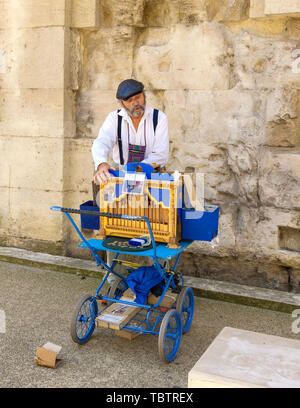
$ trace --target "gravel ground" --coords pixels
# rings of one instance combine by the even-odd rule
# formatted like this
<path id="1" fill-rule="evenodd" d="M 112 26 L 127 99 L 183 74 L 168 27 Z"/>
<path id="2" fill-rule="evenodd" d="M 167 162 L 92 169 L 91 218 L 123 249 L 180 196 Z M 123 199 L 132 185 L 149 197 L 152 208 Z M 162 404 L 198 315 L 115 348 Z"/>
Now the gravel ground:
<path id="1" fill-rule="evenodd" d="M 195 298 L 195 315 L 190 331 L 183 336 L 178 354 L 173 363 L 167 364 L 160 361 L 158 353 L 158 336 L 139 336 L 132 340 L 123 339 L 115 335 L 113 330 L 102 328 L 96 328 L 89 342 L 81 346 L 74 343 L 70 336 L 70 324 L 73 311 L 78 300 L 85 294 L 94 294 L 99 284 L 97 279 L 88 277 L 83 279 L 79 276 L 2 262 L 0 262 L 0 311 L 4 310 L 6 318 L 6 332 L 0 334 L 0 387 L 16 388 L 38 387 L 75 388 L 79 387 L 160 388 L 187 387 L 188 373 L 220 331 L 226 326 L 297 339 L 300 339 L 300 334 L 293 334 L 291 330 L 292 316 L 288 314 L 202 298 Z M 34 359 L 37 346 L 40 346 L 49 341 L 62 346 L 60 356 L 62 360 L 55 370 L 35 365 Z"/>

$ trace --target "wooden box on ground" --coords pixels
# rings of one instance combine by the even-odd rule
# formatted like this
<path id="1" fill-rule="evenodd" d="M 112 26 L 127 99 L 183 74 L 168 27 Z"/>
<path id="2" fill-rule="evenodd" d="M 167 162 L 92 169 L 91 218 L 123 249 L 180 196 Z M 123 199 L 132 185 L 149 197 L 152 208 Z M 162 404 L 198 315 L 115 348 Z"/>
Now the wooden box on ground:
<path id="1" fill-rule="evenodd" d="M 127 324 L 141 309 L 140 307 L 133 306 L 115 303 L 105 309 L 96 319 L 96 326 L 109 328 L 119 332 L 115 333 L 125 338 L 132 339 L 136 337 L 139 333 L 130 332 L 125 330 L 121 330 L 123 326 Z M 165 307 L 170 307 L 176 302 L 177 294 L 171 292 L 167 292 L 162 301 L 160 306 Z M 121 299 L 125 301 L 134 302 L 136 296 L 134 292 L 129 288 L 124 293 Z M 153 305 L 158 302 L 159 298 L 150 293 L 148 297 L 147 303 Z"/>
<path id="2" fill-rule="evenodd" d="M 161 307 L 172 307 L 172 306 L 176 301 L 177 297 L 177 293 L 173 293 L 168 291 L 167 292 L 162 300 L 160 304 Z M 159 301 L 160 297 L 156 297 L 154 294 L 150 293 L 148 296 L 148 304 L 154 305 Z"/>
<path id="3" fill-rule="evenodd" d="M 188 374 L 188 388 L 195 388 L 300 388 L 300 341 L 281 337 L 248 331 L 227 327 L 225 327 L 215 339 Z"/>
<path id="4" fill-rule="evenodd" d="M 135 315 L 140 309 L 139 307 L 133 306 L 117 303 L 113 303 L 100 314 L 96 319 L 96 324 L 97 326 L 110 328 L 116 330 L 121 330 L 119 329 L 129 322 L 129 320 L 135 316 Z M 122 295 L 121 300 L 133 302 L 135 298 L 135 294 L 129 289 L 123 293 L 123 297 Z"/>

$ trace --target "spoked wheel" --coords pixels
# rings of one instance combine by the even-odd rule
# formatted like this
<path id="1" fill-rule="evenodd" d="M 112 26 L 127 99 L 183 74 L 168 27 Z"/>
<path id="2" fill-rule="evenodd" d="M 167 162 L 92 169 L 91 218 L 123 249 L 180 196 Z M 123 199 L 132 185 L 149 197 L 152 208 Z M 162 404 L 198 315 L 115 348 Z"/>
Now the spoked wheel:
<path id="1" fill-rule="evenodd" d="M 128 285 L 127 285 L 126 281 L 122 280 L 123 279 L 118 278 L 113 284 L 110 289 L 109 292 L 108 296 L 111 298 L 116 299 L 120 299 L 125 291 L 128 289 Z M 108 304 L 112 304 L 114 302 L 108 302 Z"/>
<path id="2" fill-rule="evenodd" d="M 180 293 L 177 300 L 176 305 L 176 309 L 179 313 L 181 317 L 182 325 L 182 330 L 183 334 L 187 332 L 189 330 L 192 323 L 194 311 L 194 297 L 193 292 L 191 288 L 183 288 Z"/>
<path id="3" fill-rule="evenodd" d="M 165 362 L 170 362 L 174 360 L 178 352 L 180 344 L 182 332 L 182 328 L 181 319 L 179 314 L 177 310 L 171 309 L 165 315 L 162 321 L 159 333 L 158 344 L 159 355 L 161 359 Z"/>
<path id="4" fill-rule="evenodd" d="M 71 325 L 71 337 L 75 343 L 82 344 L 88 341 L 93 333 L 95 326 L 95 320 L 97 316 L 98 312 L 98 308 L 96 299 L 90 295 L 85 295 L 77 304 L 74 310 Z"/>

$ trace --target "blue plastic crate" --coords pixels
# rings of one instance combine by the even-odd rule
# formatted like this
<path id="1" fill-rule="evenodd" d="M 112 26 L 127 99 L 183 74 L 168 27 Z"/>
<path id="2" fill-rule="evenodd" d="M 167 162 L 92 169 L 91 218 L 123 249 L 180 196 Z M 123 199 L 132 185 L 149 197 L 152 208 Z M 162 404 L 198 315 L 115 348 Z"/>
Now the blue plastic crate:
<path id="1" fill-rule="evenodd" d="M 181 215 L 182 219 L 182 239 L 194 240 L 207 241 L 212 241 L 218 234 L 219 211 L 219 207 L 212 205 L 204 205 L 204 211 L 197 211 L 193 209 L 182 209 Z"/>
<path id="2" fill-rule="evenodd" d="M 100 226 L 100 217 L 95 216 L 91 215 L 86 215 L 82 214 L 80 215 L 81 219 L 81 228 L 84 229 L 94 230 L 98 230 Z M 99 207 L 93 205 L 93 201 L 91 200 L 80 205 L 80 210 L 85 210 L 99 212 Z"/>

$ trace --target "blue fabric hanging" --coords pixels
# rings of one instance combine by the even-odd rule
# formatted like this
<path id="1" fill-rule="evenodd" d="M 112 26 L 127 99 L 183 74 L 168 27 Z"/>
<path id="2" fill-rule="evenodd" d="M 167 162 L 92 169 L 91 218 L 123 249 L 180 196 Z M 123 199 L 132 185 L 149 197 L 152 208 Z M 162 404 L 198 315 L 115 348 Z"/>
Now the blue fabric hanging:
<path id="1" fill-rule="evenodd" d="M 150 289 L 163 281 L 162 277 L 158 270 L 153 266 L 148 267 L 140 267 L 130 274 L 127 279 L 127 283 L 129 287 L 136 295 L 135 303 L 144 304 L 146 303 Z"/>

